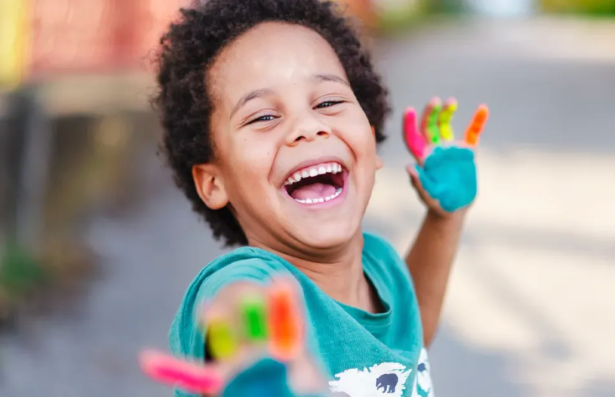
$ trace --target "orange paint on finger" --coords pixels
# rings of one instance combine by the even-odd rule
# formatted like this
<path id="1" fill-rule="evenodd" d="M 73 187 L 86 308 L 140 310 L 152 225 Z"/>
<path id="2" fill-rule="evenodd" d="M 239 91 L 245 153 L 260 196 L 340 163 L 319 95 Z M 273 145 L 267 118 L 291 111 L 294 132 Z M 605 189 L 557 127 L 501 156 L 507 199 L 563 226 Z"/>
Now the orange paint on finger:
<path id="1" fill-rule="evenodd" d="M 270 351 L 273 357 L 281 361 L 287 361 L 293 358 L 300 350 L 303 342 L 303 330 L 301 316 L 295 298 L 295 292 L 293 286 L 289 283 L 283 282 L 277 282 L 269 289 L 268 302 L 269 323 L 270 335 Z"/>
<path id="2" fill-rule="evenodd" d="M 489 108 L 485 105 L 481 105 L 477 110 L 470 125 L 466 131 L 465 138 L 466 143 L 470 145 L 470 146 L 474 146 L 478 143 L 480 136 L 489 117 Z"/>

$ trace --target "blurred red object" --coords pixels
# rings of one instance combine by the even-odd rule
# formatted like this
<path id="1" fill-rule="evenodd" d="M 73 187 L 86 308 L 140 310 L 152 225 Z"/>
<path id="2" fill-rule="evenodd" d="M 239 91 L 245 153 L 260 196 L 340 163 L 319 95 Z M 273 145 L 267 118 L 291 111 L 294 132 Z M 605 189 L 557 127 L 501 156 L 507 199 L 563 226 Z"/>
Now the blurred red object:
<path id="1" fill-rule="evenodd" d="M 335 0 L 336 2 L 341 3 L 343 7 L 347 7 L 347 12 L 351 15 L 359 19 L 362 23 L 364 28 L 369 31 L 374 30 L 377 25 L 378 21 L 378 16 L 375 11 L 375 8 L 373 4 L 373 0 Z"/>
<path id="2" fill-rule="evenodd" d="M 179 8 L 189 3 L 185 0 L 33 0 L 32 15 L 32 37 L 29 75 L 31 79 L 42 79 L 60 74 L 101 73 L 116 71 L 142 70 L 149 64 L 148 55 L 156 46 L 160 36 L 171 21 L 177 17 Z"/>

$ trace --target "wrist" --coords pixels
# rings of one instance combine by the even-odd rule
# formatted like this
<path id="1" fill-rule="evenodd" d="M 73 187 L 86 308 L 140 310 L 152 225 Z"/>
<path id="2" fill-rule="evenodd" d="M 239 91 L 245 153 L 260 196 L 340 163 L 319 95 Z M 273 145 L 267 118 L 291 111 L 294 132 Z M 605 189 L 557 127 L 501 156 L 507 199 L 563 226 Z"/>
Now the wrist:
<path id="1" fill-rule="evenodd" d="M 427 220 L 438 223 L 455 224 L 461 225 L 465 219 L 468 212 L 469 207 L 466 207 L 453 212 L 447 212 L 442 210 L 438 210 L 428 209 L 427 216 L 426 215 Z"/>

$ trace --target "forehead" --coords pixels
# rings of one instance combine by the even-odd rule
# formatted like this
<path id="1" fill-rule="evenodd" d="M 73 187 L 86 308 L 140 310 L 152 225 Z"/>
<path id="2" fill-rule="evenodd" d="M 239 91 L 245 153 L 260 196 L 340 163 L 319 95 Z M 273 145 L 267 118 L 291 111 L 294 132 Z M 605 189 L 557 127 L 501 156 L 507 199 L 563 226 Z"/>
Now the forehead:
<path id="1" fill-rule="evenodd" d="M 222 96 L 236 96 L 247 90 L 269 87 L 286 83 L 318 74 L 330 73 L 346 77 L 342 66 L 335 52 L 326 40 L 313 30 L 302 26 L 276 22 L 267 22 L 259 25 L 245 33 L 225 48 L 220 54 L 211 68 L 208 75 L 212 92 Z"/>

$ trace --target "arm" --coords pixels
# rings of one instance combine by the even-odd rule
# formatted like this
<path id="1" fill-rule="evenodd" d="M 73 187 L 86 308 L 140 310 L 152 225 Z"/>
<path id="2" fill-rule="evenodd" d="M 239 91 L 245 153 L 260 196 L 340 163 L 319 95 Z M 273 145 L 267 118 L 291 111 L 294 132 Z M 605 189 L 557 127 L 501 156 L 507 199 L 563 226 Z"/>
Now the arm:
<path id="1" fill-rule="evenodd" d="M 438 325 L 451 267 L 456 254 L 465 217 L 466 210 L 461 210 L 448 215 L 441 215 L 429 210 L 419 233 L 405 260 L 414 281 L 418 302 L 420 309 L 424 335 L 424 344 L 428 348 L 435 335 Z"/>
<path id="2" fill-rule="evenodd" d="M 480 105 L 466 131 L 463 142 L 440 146 L 440 140 L 452 142 L 454 137 L 450 121 L 457 107 L 457 101 L 453 98 L 448 99 L 442 107 L 440 98 L 433 98 L 425 109 L 419 129 L 416 122 L 416 114 L 414 108 L 409 108 L 404 117 L 404 135 L 408 148 L 417 161 L 417 165 L 407 167 L 413 186 L 429 210 L 425 220 L 414 244 L 406 258 L 406 263 L 413 278 L 424 331 L 424 344 L 428 347 L 433 340 L 438 324 L 451 267 L 458 247 L 464 220 L 469 206 L 473 203 L 477 193 L 477 177 L 474 150 L 489 115 L 487 105 Z"/>

